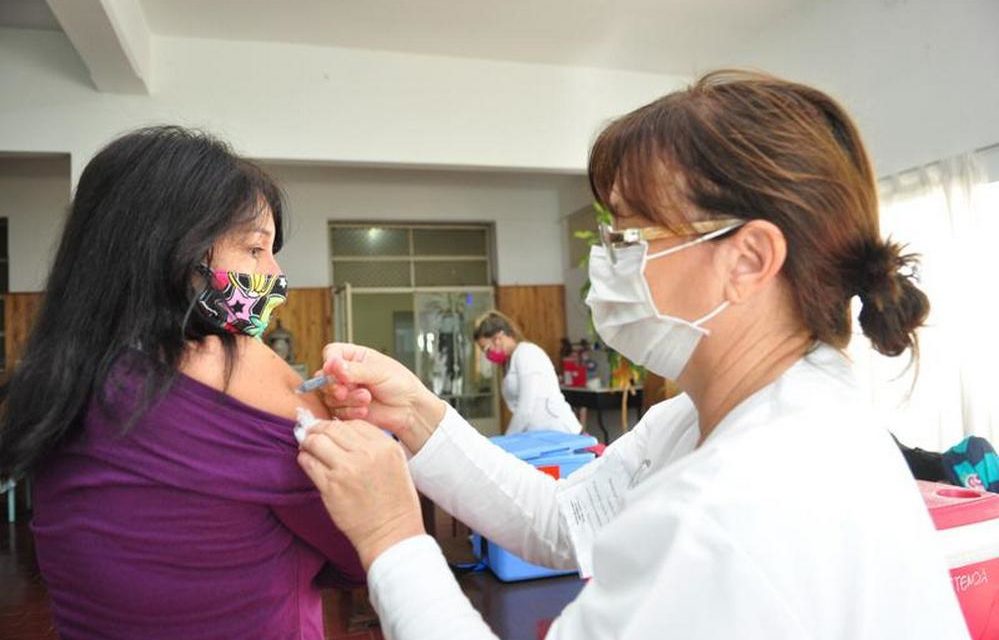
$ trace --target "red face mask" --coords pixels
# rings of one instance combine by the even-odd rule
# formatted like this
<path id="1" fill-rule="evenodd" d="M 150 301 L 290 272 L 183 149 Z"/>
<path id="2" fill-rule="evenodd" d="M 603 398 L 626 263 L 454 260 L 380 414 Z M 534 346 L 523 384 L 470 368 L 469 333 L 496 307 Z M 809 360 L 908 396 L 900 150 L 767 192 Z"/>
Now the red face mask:
<path id="1" fill-rule="evenodd" d="M 490 348 L 486 350 L 486 358 L 491 362 L 495 364 L 501 365 L 505 364 L 508 359 L 507 353 L 497 349 Z"/>

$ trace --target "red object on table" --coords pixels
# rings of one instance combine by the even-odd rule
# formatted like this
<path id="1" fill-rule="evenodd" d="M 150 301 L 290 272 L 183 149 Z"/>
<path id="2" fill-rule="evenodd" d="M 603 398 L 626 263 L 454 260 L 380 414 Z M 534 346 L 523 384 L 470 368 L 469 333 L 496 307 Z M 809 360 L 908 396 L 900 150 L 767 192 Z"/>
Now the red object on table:
<path id="1" fill-rule="evenodd" d="M 563 382 L 566 386 L 585 387 L 587 376 L 585 366 L 578 360 L 572 357 L 567 357 L 562 360 L 563 370 Z"/>

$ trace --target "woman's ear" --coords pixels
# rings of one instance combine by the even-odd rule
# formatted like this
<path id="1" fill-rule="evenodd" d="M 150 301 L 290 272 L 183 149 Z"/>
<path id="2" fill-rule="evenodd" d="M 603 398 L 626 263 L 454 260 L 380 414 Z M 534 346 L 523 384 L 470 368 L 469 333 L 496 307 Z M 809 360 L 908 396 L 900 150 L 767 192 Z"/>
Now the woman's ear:
<path id="1" fill-rule="evenodd" d="M 724 243 L 724 249 L 718 254 L 728 278 L 725 287 L 725 299 L 734 304 L 743 303 L 771 285 L 780 271 L 786 258 L 787 246 L 783 232 L 773 223 L 763 220 L 751 220 L 735 231 Z"/>

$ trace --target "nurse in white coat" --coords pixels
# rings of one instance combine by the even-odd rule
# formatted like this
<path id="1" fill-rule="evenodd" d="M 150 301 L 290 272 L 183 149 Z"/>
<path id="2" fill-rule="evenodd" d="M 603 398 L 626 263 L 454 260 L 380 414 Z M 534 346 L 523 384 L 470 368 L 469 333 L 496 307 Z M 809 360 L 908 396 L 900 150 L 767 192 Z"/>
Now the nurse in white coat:
<path id="1" fill-rule="evenodd" d="M 582 426 L 561 392 L 557 373 L 547 353 L 536 344 L 523 340 L 521 332 L 511 320 L 498 311 L 490 311 L 477 319 L 473 328 L 473 338 L 491 362 L 505 369 L 501 388 L 503 399 L 512 414 L 506 431 L 508 435 L 534 430 L 548 430 L 577 434 L 582 431 Z"/>
<path id="2" fill-rule="evenodd" d="M 415 487 L 478 532 L 533 562 L 581 569 L 593 577 L 549 629 L 549 639 L 641 638 L 799 640 L 949 640 L 969 637 L 926 509 L 902 457 L 841 352 L 851 338 L 850 300 L 860 295 L 860 327 L 878 351 L 894 357 L 912 348 L 929 303 L 909 277 L 912 260 L 879 234 L 874 175 L 854 124 L 839 106 L 819 90 L 761 75 L 720 71 L 623 117 L 603 131 L 591 152 L 590 178 L 596 197 L 614 212 L 615 224 L 591 252 L 589 302 L 598 331 L 609 347 L 675 381 L 685 393 L 654 408 L 599 458 L 566 480 L 553 480 L 491 445 L 402 366 L 374 351 L 352 345 L 328 345 L 326 370 L 343 383 L 325 394 L 344 422 L 325 423 L 307 437 L 298 460 L 321 491 L 331 516 L 356 546 L 368 574 L 371 597 L 389 639 L 492 638 L 491 632 L 460 591 L 433 539 L 424 534 Z M 618 512 L 596 529 L 590 545 L 578 523 L 594 491 Z M 400 445 L 368 422 L 394 431 Z"/>

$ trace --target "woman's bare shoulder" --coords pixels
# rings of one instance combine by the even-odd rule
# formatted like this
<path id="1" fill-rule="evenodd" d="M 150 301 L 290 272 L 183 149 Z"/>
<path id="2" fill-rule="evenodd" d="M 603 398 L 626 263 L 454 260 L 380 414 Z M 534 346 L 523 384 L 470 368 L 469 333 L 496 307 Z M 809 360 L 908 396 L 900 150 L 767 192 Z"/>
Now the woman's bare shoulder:
<path id="1" fill-rule="evenodd" d="M 329 414 L 316 393 L 298 394 L 295 389 L 301 381 L 300 376 L 272 350 L 260 341 L 247 337 L 237 337 L 237 354 L 228 384 L 225 380 L 225 356 L 221 340 L 214 336 L 209 336 L 200 344 L 191 343 L 180 369 L 182 373 L 204 384 L 221 391 L 245 404 L 269 413 L 295 420 L 297 407 L 307 408 L 317 417 L 328 418 Z"/>

